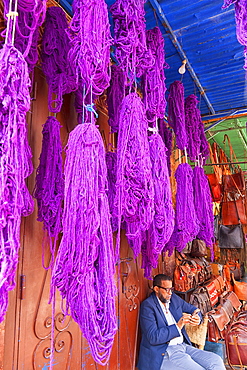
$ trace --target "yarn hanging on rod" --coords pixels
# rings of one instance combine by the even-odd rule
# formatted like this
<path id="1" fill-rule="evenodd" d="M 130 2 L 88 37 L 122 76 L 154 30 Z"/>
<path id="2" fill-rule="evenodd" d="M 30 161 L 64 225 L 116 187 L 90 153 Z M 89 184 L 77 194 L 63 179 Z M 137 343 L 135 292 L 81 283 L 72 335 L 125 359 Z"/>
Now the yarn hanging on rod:
<path id="1" fill-rule="evenodd" d="M 64 314 L 70 313 L 73 319 L 77 322 L 89 344 L 93 358 L 97 363 L 104 365 L 108 362 L 117 328 L 115 308 L 115 301 L 116 289 L 114 283 L 114 272 L 115 274 L 113 243 L 109 207 L 107 196 L 107 170 L 105 160 L 105 150 L 101 136 L 94 124 L 90 123 L 79 124 L 70 134 L 67 147 L 65 165 L 65 186 L 64 211 L 62 220 L 63 234 L 53 272 L 52 285 L 57 287 L 66 303 Z"/>
<path id="2" fill-rule="evenodd" d="M 168 104 L 168 119 L 169 125 L 173 128 L 176 138 L 176 144 L 179 149 L 184 150 L 187 146 L 188 140 L 185 125 L 184 97 L 184 87 L 181 81 L 176 81 L 171 84 L 169 89 Z"/>
<path id="3" fill-rule="evenodd" d="M 164 68 L 169 68 L 168 64 L 165 61 L 164 43 L 164 39 L 160 30 L 157 26 L 155 28 L 146 31 L 146 37 L 147 47 L 153 57 L 154 61 L 153 65 L 145 69 L 142 78 L 142 82 L 143 100 L 146 111 L 147 117 L 149 122 L 155 122 L 156 119 L 159 118 L 163 119 L 165 114 L 166 107 L 166 103 L 165 94 L 166 90 Z"/>
<path id="4" fill-rule="evenodd" d="M 127 83 L 126 76 L 122 69 L 118 66 L 116 65 L 112 65 L 111 68 L 111 76 L 110 85 L 107 91 L 107 102 L 109 119 L 108 123 L 111 127 L 111 132 L 117 132 L 118 130 L 119 116 L 119 109 L 123 100 L 125 96 L 125 87 Z"/>
<path id="5" fill-rule="evenodd" d="M 14 45 L 23 55 L 25 59 L 28 64 L 29 72 L 33 71 L 34 67 L 38 60 L 38 48 L 39 28 L 44 21 L 46 12 L 46 6 L 47 0 L 18 0 L 17 10 L 18 14 L 16 22 L 16 29 Z M 4 0 L 4 10 L 5 20 L 7 17 L 9 6 L 9 0 Z M 2 34 L 2 35 L 7 37 L 7 43 L 10 43 L 11 32 L 8 36 L 5 29 Z"/>
<path id="6" fill-rule="evenodd" d="M 174 227 L 174 210 L 173 208 L 170 181 L 167 165 L 166 154 L 167 151 L 161 136 L 157 133 L 150 135 L 149 141 L 150 153 L 152 168 L 152 173 L 154 185 L 154 218 L 148 230 L 144 234 L 142 248 L 142 268 L 144 268 L 144 276 L 147 278 L 151 278 L 151 268 L 157 268 L 159 255 L 160 255 L 166 244 L 170 240 Z"/>
<path id="7" fill-rule="evenodd" d="M 117 163 L 117 153 L 108 151 L 106 154 L 107 177 L 108 183 L 108 187 L 107 192 L 109 204 L 110 213 L 112 216 L 111 220 L 112 230 L 113 232 L 117 230 L 118 226 L 116 216 L 116 211 L 114 211 L 114 201 L 116 193 L 116 183 Z"/>
<path id="8" fill-rule="evenodd" d="M 247 0 L 225 0 L 223 5 L 222 7 L 223 9 L 228 7 L 232 4 L 234 4 L 235 8 L 236 32 L 237 38 L 240 44 L 244 45 L 244 52 L 245 60 L 244 69 L 247 70 Z"/>
<path id="9" fill-rule="evenodd" d="M 147 50 L 145 28 L 145 15 L 144 4 L 146 0 L 116 0 L 114 4 L 110 8 L 114 24 L 114 43 L 116 47 L 115 56 L 119 65 L 129 79 L 131 85 L 135 80 L 135 78 L 141 76 L 145 68 L 151 66 L 154 62 L 153 58 L 149 50 Z"/>
<path id="10" fill-rule="evenodd" d="M 22 55 L 15 47 L 9 44 L 5 44 L 0 51 L 0 136 L 1 140 L 0 151 L 0 217 L 0 237 L 1 241 L 0 252 L 0 322 L 3 321 L 7 309 L 8 301 L 8 292 L 14 289 L 15 285 L 15 277 L 18 260 L 18 253 L 20 245 L 20 231 L 21 215 L 26 216 L 33 212 L 33 201 L 26 186 L 25 180 L 31 173 L 33 169 L 31 159 L 32 155 L 27 139 L 27 135 L 26 114 L 30 108 L 30 93 L 29 95 L 30 82 L 27 64 Z"/>
<path id="11" fill-rule="evenodd" d="M 154 189 L 147 132 L 148 126 L 147 120 L 145 116 L 143 103 L 137 93 L 131 93 L 125 97 L 120 108 L 117 159 L 117 175 L 115 204 L 118 222 L 118 231 L 116 247 L 116 258 L 119 258 L 120 236 L 120 231 L 121 223 L 125 221 L 126 227 L 126 235 L 136 257 L 140 253 L 142 241 L 142 233 L 149 229 L 154 216 Z"/>
<path id="12" fill-rule="evenodd" d="M 42 41 L 41 57 L 42 61 L 42 69 L 46 77 L 48 85 L 48 106 L 50 112 L 58 112 L 61 110 L 63 99 L 63 95 L 75 90 L 76 90 L 76 78 L 73 74 L 71 66 L 68 60 L 68 53 L 70 49 L 70 45 L 69 38 L 67 34 L 68 28 L 65 12 L 59 7 L 48 7 L 46 15 L 46 19 Z M 52 94 L 56 94 L 58 96 L 53 99 Z"/>
<path id="13" fill-rule="evenodd" d="M 164 251 L 168 251 L 170 256 L 175 248 L 179 251 L 183 250 L 188 242 L 194 240 L 198 234 L 199 230 L 199 222 L 197 218 L 196 213 L 194 202 L 192 179 L 193 179 L 193 173 L 192 169 L 188 163 L 181 163 L 177 168 L 175 175 L 176 180 L 177 184 L 176 203 L 175 216 L 175 223 L 174 230 L 169 242 L 167 244 L 164 249 Z"/>
<path id="14" fill-rule="evenodd" d="M 109 85 L 110 79 L 110 46 L 112 43 L 112 39 L 110 33 L 110 27 L 107 6 L 104 0 L 95 0 L 91 1 L 85 0 L 74 0 L 72 5 L 74 14 L 69 27 L 69 37 L 72 45 L 68 56 L 69 62 L 74 69 L 74 72 L 77 77 L 77 84 L 79 89 L 85 86 L 86 96 L 92 85 L 93 95 L 100 96 Z"/>
<path id="15" fill-rule="evenodd" d="M 211 253 L 211 260 L 215 259 L 214 258 L 213 239 L 214 241 L 214 223 L 213 206 L 211 193 L 209 185 L 208 179 L 202 167 L 196 166 L 193 170 L 193 180 L 194 200 L 195 210 L 197 218 L 199 222 L 199 231 L 197 237 L 205 242 Z"/>
<path id="16" fill-rule="evenodd" d="M 54 260 L 55 247 L 58 236 L 62 229 L 61 219 L 62 215 L 62 202 L 64 195 L 64 181 L 62 165 L 62 146 L 60 136 L 60 124 L 56 118 L 49 116 L 42 129 L 43 138 L 42 143 L 42 148 L 40 156 L 40 163 L 37 169 L 36 176 L 36 182 L 34 192 L 34 196 L 37 200 L 38 206 L 38 216 L 37 220 L 43 222 L 43 226 L 48 235 L 52 258 L 51 264 L 53 264 Z M 51 241 L 53 237 L 55 241 Z"/>

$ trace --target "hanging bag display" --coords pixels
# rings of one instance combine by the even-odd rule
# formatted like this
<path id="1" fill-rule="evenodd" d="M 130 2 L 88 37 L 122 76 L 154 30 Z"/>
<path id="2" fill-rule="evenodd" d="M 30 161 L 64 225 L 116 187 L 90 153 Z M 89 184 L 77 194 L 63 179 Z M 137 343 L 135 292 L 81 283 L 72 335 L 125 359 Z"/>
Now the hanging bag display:
<path id="1" fill-rule="evenodd" d="M 220 225 L 219 230 L 219 247 L 222 248 L 243 248 L 243 235 L 242 226 L 239 224 L 234 226 L 230 226 Z"/>
<path id="2" fill-rule="evenodd" d="M 233 285 L 233 289 L 239 300 L 247 301 L 247 282 L 240 282 L 236 281 L 233 274 L 232 275 Z"/>
<path id="3" fill-rule="evenodd" d="M 227 332 L 225 336 L 226 351 L 227 355 L 228 362 L 231 368 L 234 369 L 233 366 L 240 366 L 241 370 L 244 370 L 244 367 L 247 366 L 247 329 L 246 322 L 240 321 L 235 321 L 231 326 Z"/>
<path id="4" fill-rule="evenodd" d="M 192 248 L 191 246 L 190 256 L 195 257 L 205 257 L 207 254 L 207 250 L 206 243 L 202 240 L 198 239 L 194 239 L 192 242 Z"/>

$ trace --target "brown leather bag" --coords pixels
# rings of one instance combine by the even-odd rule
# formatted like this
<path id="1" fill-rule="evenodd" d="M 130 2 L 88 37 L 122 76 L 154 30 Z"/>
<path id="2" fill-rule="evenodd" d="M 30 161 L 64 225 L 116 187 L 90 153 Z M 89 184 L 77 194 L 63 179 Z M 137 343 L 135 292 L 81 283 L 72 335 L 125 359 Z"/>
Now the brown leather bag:
<path id="1" fill-rule="evenodd" d="M 225 281 L 223 279 L 221 275 L 217 275 L 219 276 L 214 276 L 213 280 L 216 287 L 216 289 L 218 293 L 219 297 L 226 289 Z"/>
<path id="2" fill-rule="evenodd" d="M 239 299 L 235 292 L 231 291 L 229 292 L 227 292 L 223 297 L 222 295 L 220 299 L 222 306 L 224 302 L 229 301 L 230 301 L 233 308 L 236 313 L 237 311 L 238 315 L 241 308 L 242 304 Z"/>
<path id="3" fill-rule="evenodd" d="M 238 199 L 234 200 L 228 200 L 226 194 L 225 196 L 224 194 L 223 199 L 221 206 L 221 216 L 222 224 L 225 225 L 236 225 L 240 223 L 243 225 L 247 224 L 246 200 L 246 198 L 241 195 Z"/>
<path id="4" fill-rule="evenodd" d="M 208 293 L 212 307 L 213 307 L 218 303 L 219 295 L 219 294 L 216 288 L 214 281 L 210 281 L 212 282 L 206 284 L 205 287 Z"/>
<path id="5" fill-rule="evenodd" d="M 223 339 L 224 339 L 224 336 L 227 325 L 230 321 L 230 318 L 226 310 L 222 305 L 215 310 L 210 311 L 208 314 L 208 341 L 214 342 L 218 342 L 218 340 Z M 229 312 L 229 308 L 228 306 L 228 310 Z"/>
<path id="6" fill-rule="evenodd" d="M 176 266 L 174 273 L 174 287 L 176 291 L 180 291 L 184 292 L 189 290 L 193 288 L 195 285 L 195 273 L 192 271 L 190 266 L 187 261 L 183 261 L 180 265 Z"/>
<path id="7" fill-rule="evenodd" d="M 192 242 L 192 246 L 191 248 L 190 255 L 193 257 L 205 257 L 207 254 L 207 250 L 206 243 L 202 240 L 198 239 L 194 239 Z"/>
<path id="8" fill-rule="evenodd" d="M 233 366 L 240 366 L 241 369 L 244 370 L 244 367 L 247 366 L 247 329 L 246 324 L 241 321 L 237 321 L 232 323 L 231 327 L 230 327 L 225 336 L 225 340 L 227 357 L 229 365 L 233 370 Z"/>
<path id="9" fill-rule="evenodd" d="M 198 287 L 198 288 L 194 290 L 190 297 L 189 303 L 195 306 L 200 309 L 200 310 L 203 316 L 204 315 L 212 309 L 211 303 L 206 289 L 203 287 Z"/>
<path id="10" fill-rule="evenodd" d="M 233 285 L 233 289 L 235 293 L 240 300 L 247 301 L 247 282 L 240 282 L 236 281 L 233 274 L 232 275 Z"/>

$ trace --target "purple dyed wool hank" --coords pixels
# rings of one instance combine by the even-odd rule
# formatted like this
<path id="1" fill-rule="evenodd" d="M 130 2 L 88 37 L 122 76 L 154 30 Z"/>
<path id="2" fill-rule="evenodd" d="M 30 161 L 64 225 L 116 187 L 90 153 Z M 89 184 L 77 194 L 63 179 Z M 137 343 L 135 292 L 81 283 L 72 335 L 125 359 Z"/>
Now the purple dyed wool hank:
<path id="1" fill-rule="evenodd" d="M 168 104 L 168 119 L 169 125 L 173 128 L 176 138 L 176 142 L 177 146 L 180 150 L 184 150 L 187 146 L 188 140 L 185 125 L 184 97 L 184 87 L 181 81 L 176 81 L 171 84 L 169 89 Z"/>
<path id="2" fill-rule="evenodd" d="M 209 156 L 209 152 L 208 143 L 205 135 L 203 121 L 202 123 L 200 110 L 197 108 L 198 102 L 199 104 L 197 97 L 191 93 L 185 100 L 185 122 L 188 140 L 187 151 L 189 157 L 191 161 L 195 161 L 202 157 L 204 160 Z"/>
<path id="3" fill-rule="evenodd" d="M 38 208 L 38 216 L 37 220 L 44 223 L 44 230 L 47 232 L 50 244 L 52 259 L 52 265 L 54 260 L 55 247 L 58 235 L 62 229 L 61 219 L 62 215 L 62 202 L 64 195 L 64 181 L 62 165 L 62 146 L 60 136 L 60 124 L 55 117 L 48 117 L 47 121 L 44 123 L 42 134 L 43 134 L 42 147 L 40 158 L 40 163 L 37 169 L 36 178 L 36 183 L 34 192 L 34 196 L 37 200 Z M 52 242 L 52 237 L 55 240 Z"/>
<path id="4" fill-rule="evenodd" d="M 167 164 L 169 176 L 171 176 L 171 162 L 170 158 L 172 153 L 172 131 L 171 129 L 167 127 L 167 125 L 164 120 L 165 119 L 159 119 L 158 122 L 159 133 L 163 140 L 167 150 L 167 156 L 166 154 L 167 160 Z"/>
<path id="5" fill-rule="evenodd" d="M 214 241 L 214 222 L 213 207 L 212 198 L 207 177 L 202 167 L 196 166 L 193 171 L 193 179 L 194 199 L 194 203 L 196 215 L 199 222 L 199 226 L 200 228 L 197 237 L 205 242 L 208 248 L 210 248 L 211 254 L 211 260 L 215 259 L 214 258 L 213 239 Z"/>
<path id="6" fill-rule="evenodd" d="M 46 10 L 46 6 L 47 0 L 14 0 L 18 2 L 17 3 L 17 7 L 18 15 L 16 23 L 16 27 L 15 38 L 14 46 L 22 53 L 25 59 L 28 64 L 29 71 L 32 72 L 38 60 L 38 48 L 39 28 L 42 24 L 45 18 Z M 4 0 L 5 9 L 4 7 L 5 20 L 7 18 L 7 14 L 9 10 L 9 0 Z M 8 37 L 8 42 L 10 41 L 11 33 Z M 5 35 L 5 31 L 2 33 Z"/>
<path id="7" fill-rule="evenodd" d="M 223 5 L 222 8 L 226 8 L 232 4 L 234 3 L 235 7 L 236 32 L 237 38 L 240 44 L 244 45 L 244 52 L 245 60 L 244 69 L 247 70 L 247 0 L 225 0 Z"/>
<path id="8" fill-rule="evenodd" d="M 1 241 L 0 250 L 0 322 L 2 322 L 7 309 L 8 301 L 8 292 L 14 289 L 15 285 L 15 276 L 18 260 L 18 253 L 20 245 L 20 233 L 21 215 L 26 216 L 33 212 L 33 201 L 29 193 L 24 180 L 30 175 L 33 169 L 31 158 L 31 151 L 27 141 L 27 135 L 26 114 L 30 108 L 30 93 L 29 95 L 30 81 L 28 71 L 28 66 L 21 53 L 13 46 L 5 44 L 0 51 L 0 136 L 1 140 L 0 151 L 0 208 L 1 212 L 0 219 L 0 237 Z"/>
<path id="9" fill-rule="evenodd" d="M 154 64 L 145 70 L 142 78 L 142 82 L 143 100 L 146 111 L 147 117 L 149 122 L 155 123 L 157 118 L 164 118 L 166 106 L 165 91 L 166 93 L 165 79 L 164 68 L 170 68 L 165 61 L 164 43 L 164 39 L 160 30 L 157 26 L 155 28 L 146 31 L 146 37 L 147 47 L 150 51 L 152 55 L 154 60 Z"/>
<path id="10" fill-rule="evenodd" d="M 137 93 L 131 93 L 125 97 L 121 106 L 119 117 L 118 150 L 117 151 L 117 176 L 115 205 L 117 210 L 118 226 L 118 234 L 116 246 L 116 258 L 119 258 L 120 236 L 120 227 L 122 222 L 126 222 L 126 235 L 136 258 L 136 256 L 140 253 L 142 240 L 142 233 L 149 229 L 154 216 L 154 188 L 152 176 L 152 165 L 151 165 L 147 131 L 148 127 L 147 120 L 145 116 L 143 103 Z"/>
<path id="11" fill-rule="evenodd" d="M 173 208 L 170 181 L 167 165 L 166 154 L 166 148 L 160 135 L 157 133 L 150 136 L 149 140 L 150 154 L 152 166 L 152 173 L 154 185 L 154 211 L 155 209 L 154 219 L 151 224 L 149 230 L 145 232 L 144 242 L 142 246 L 142 268 L 144 268 L 144 276 L 147 278 L 151 278 L 151 268 L 157 268 L 158 260 L 159 256 L 172 234 L 174 227 L 174 210 Z"/>
<path id="12" fill-rule="evenodd" d="M 120 67 L 116 65 L 112 65 L 111 68 L 111 76 L 110 85 L 107 91 L 107 101 L 109 120 L 108 122 L 111 127 L 111 132 L 117 132 L 118 130 L 119 116 L 119 108 L 125 95 L 126 77 L 126 76 Z"/>
<path id="13" fill-rule="evenodd" d="M 130 80 L 130 83 L 133 83 L 136 77 L 140 77 L 146 67 L 148 67 L 154 63 L 151 53 L 147 50 L 145 28 L 145 15 L 144 4 L 146 0 L 116 0 L 114 4 L 109 8 L 114 22 L 114 41 L 116 48 L 115 56 L 120 66 Z"/>
<path id="14" fill-rule="evenodd" d="M 92 90 L 93 94 L 98 96 L 102 94 L 109 85 L 110 79 L 110 46 L 112 43 L 112 39 L 110 33 L 110 27 L 107 6 L 104 0 L 73 0 L 73 12 L 74 14 L 70 24 L 70 30 L 69 35 L 72 46 L 68 56 L 69 60 L 74 69 L 74 72 L 78 79 L 77 83 L 79 87 L 85 86 L 86 92 L 86 96 L 92 85 Z"/>
<path id="15" fill-rule="evenodd" d="M 116 289 L 114 283 L 114 272 L 115 274 L 113 243 L 109 206 L 106 192 L 107 188 L 107 170 L 105 160 L 105 151 L 101 135 L 93 123 L 79 124 L 70 134 L 67 148 L 65 166 L 65 187 L 64 210 L 62 222 L 63 226 L 63 235 L 53 271 L 52 284 L 58 288 L 63 299 L 66 299 L 66 316 L 69 310 L 72 317 L 79 325 L 89 344 L 93 358 L 97 363 L 104 365 L 108 362 L 115 334 L 117 329 L 115 307 L 115 301 Z"/>
<path id="16" fill-rule="evenodd" d="M 181 163 L 177 168 L 175 175 L 176 180 L 177 184 L 176 203 L 175 216 L 175 225 L 173 233 L 170 240 L 164 249 L 164 251 L 168 250 L 170 256 L 175 248 L 179 251 L 183 250 L 188 242 L 196 238 L 198 234 L 199 230 L 199 223 L 197 218 L 194 204 L 193 189 L 192 181 L 193 177 L 193 171 L 188 163 Z"/>
<path id="17" fill-rule="evenodd" d="M 114 201 L 116 193 L 116 183 L 117 163 L 117 153 L 115 152 L 107 152 L 106 155 L 107 176 L 108 184 L 108 188 L 107 192 L 109 204 L 110 213 L 112 216 L 111 220 L 112 230 L 113 232 L 117 230 L 118 226 L 117 220 L 116 217 L 116 211 L 114 211 Z"/>
<path id="18" fill-rule="evenodd" d="M 48 85 L 48 106 L 50 112 L 58 112 L 61 110 L 63 99 L 63 95 L 75 90 L 76 88 L 76 78 L 73 74 L 71 66 L 68 61 L 68 54 L 70 47 L 69 39 L 67 34 L 68 26 L 65 13 L 62 8 L 53 6 L 47 9 L 45 26 L 42 41 L 41 60 L 42 58 L 42 69 L 46 77 Z M 53 99 L 52 94 L 56 94 L 58 96 Z"/>

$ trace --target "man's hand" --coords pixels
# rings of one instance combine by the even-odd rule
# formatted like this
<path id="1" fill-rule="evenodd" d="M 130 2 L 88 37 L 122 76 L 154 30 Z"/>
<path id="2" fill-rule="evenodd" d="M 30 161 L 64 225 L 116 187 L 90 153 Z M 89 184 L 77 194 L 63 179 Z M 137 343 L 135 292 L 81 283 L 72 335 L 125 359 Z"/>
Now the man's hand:
<path id="1" fill-rule="evenodd" d="M 198 309 L 196 309 L 192 314 L 190 317 L 190 321 L 189 322 L 192 326 L 196 326 L 199 325 L 200 321 L 200 318 L 198 314 L 201 311 Z"/>
<path id="2" fill-rule="evenodd" d="M 179 328 L 181 330 L 185 324 L 192 322 L 190 321 L 192 316 L 190 314 L 184 313 L 183 314 L 183 315 L 177 323 L 177 325 Z M 197 314 L 196 316 L 198 316 Z"/>

